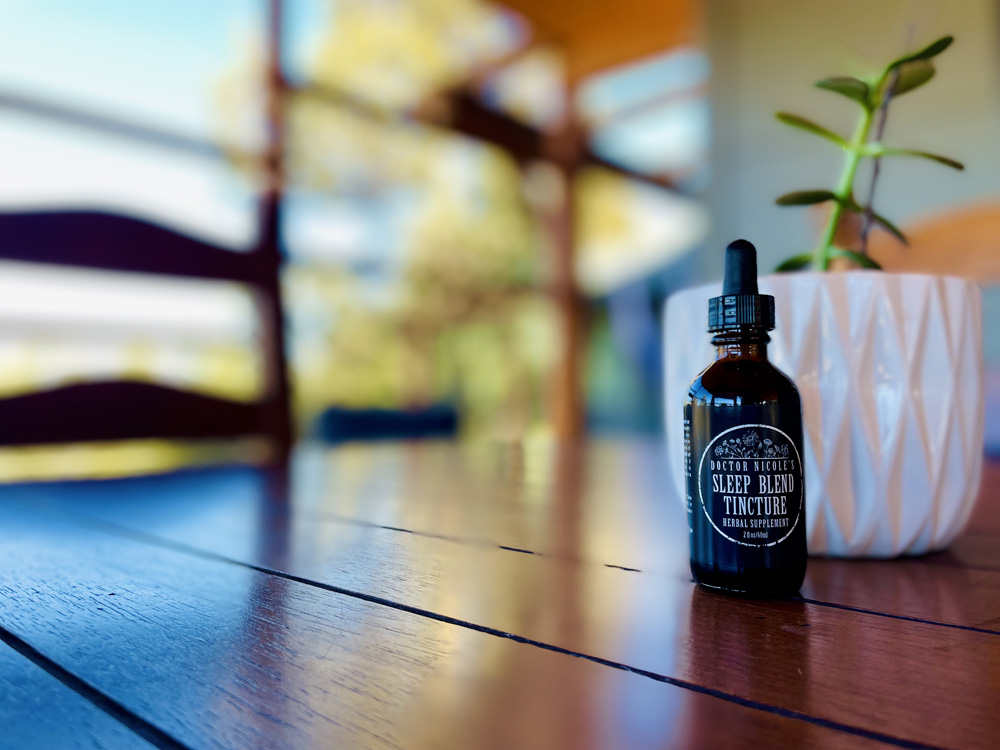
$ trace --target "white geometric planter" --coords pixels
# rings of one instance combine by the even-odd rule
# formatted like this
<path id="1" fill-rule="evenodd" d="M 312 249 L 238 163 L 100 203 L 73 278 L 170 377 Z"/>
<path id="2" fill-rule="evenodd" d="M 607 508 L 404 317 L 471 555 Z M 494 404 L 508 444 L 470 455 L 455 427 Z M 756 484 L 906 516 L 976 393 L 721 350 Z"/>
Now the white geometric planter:
<path id="1" fill-rule="evenodd" d="M 770 334 L 769 359 L 796 382 L 803 402 L 808 545 L 810 554 L 852 557 L 885 557 L 925 553 L 946 548 L 964 528 L 977 494 L 983 458 L 983 383 L 981 294 L 977 284 L 958 278 L 852 270 L 844 273 L 796 273 L 760 277 L 760 292 L 776 297 L 777 329 Z M 720 293 L 718 282 L 674 293 L 667 301 L 665 327 L 665 404 L 669 460 L 677 497 L 684 497 L 682 409 L 690 382 L 714 357 L 706 327 L 707 300 Z"/>

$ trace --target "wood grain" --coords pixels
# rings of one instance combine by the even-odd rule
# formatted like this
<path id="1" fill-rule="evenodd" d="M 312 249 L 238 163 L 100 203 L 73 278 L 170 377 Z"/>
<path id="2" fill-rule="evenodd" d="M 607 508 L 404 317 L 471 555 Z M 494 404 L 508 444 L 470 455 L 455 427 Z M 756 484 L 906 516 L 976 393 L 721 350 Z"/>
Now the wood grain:
<path id="1" fill-rule="evenodd" d="M 439 446 L 351 448 L 310 455 L 295 468 L 290 497 L 271 491 L 262 476 L 229 472 L 98 486 L 21 488 L 37 501 L 75 497 L 98 517 L 245 561 L 282 568 L 285 563 L 278 533 L 257 533 L 270 524 L 294 536 L 299 575 L 323 577 L 326 573 L 363 590 L 368 586 L 366 576 L 383 557 L 404 557 L 399 584 L 404 596 L 409 583 L 436 579 L 439 590 L 457 586 L 439 561 L 454 560 L 454 570 L 494 568 L 510 554 L 525 554 L 614 570 L 667 576 L 686 589 L 688 581 L 686 523 L 679 503 L 663 493 L 662 454 L 656 446 L 637 444 L 604 445 L 583 453 L 551 453 L 550 475 L 527 464 L 525 455 L 502 448 L 492 452 L 443 444 Z M 887 562 L 812 559 L 802 595 L 818 602 L 994 631 L 1000 612 L 1000 561 L 999 546 L 968 536 L 947 553 Z M 455 544 L 505 552 L 497 557 L 456 550 Z M 341 540 L 361 558 L 335 556 L 340 544 L 325 544 L 328 539 Z M 147 495 L 153 487 L 163 501 L 132 502 L 134 494 Z M 175 517 L 191 521 L 181 526 L 166 521 Z M 212 519 L 206 523 L 202 513 L 214 508 Z"/>
<path id="2" fill-rule="evenodd" d="M 969 585 L 953 568 L 923 562 L 920 574 L 905 561 L 894 563 L 817 562 L 813 595 L 822 589 L 842 599 L 836 607 L 798 602 L 747 602 L 696 592 L 683 573 L 687 546 L 662 544 L 659 571 L 632 572 L 592 560 L 602 546 L 606 520 L 617 535 L 629 524 L 613 505 L 641 502 L 640 481 L 616 490 L 617 463 L 588 463 L 589 474 L 568 472 L 549 487 L 550 496 L 522 503 L 535 490 L 509 476 L 506 508 L 488 508 L 479 502 L 478 491 L 503 504 L 492 458 L 482 456 L 485 477 L 462 477 L 446 451 L 396 448 L 397 469 L 389 472 L 381 461 L 365 461 L 358 470 L 335 452 L 333 481 L 325 487 L 294 485 L 290 501 L 252 472 L 209 473 L 117 485 L 116 494 L 105 484 L 77 485 L 70 500 L 62 487 L 60 506 L 104 518 L 157 539 L 396 602 L 812 716 L 906 739 L 950 747 L 979 747 L 1000 735 L 1000 636 L 878 615 L 882 608 L 989 626 L 998 596 L 989 570 L 973 580 L 978 602 L 946 584 Z M 326 505 L 388 519 L 390 509 L 411 522 L 422 512 L 434 513 L 452 536 L 336 521 L 323 515 Z M 484 518 L 498 519 L 503 533 L 546 544 L 546 554 L 530 554 L 482 537 Z M 7 497 L 36 505 L 53 500 L 52 489 L 12 487 Z M 657 528 L 631 526 L 631 537 L 656 537 Z M 850 606 L 877 611 L 859 612 L 838 608 Z M 472 531 L 461 535 L 463 521 Z M 678 533 L 664 528 L 666 539 Z"/>
<path id="3" fill-rule="evenodd" d="M 582 658 L 247 569 L 126 539 L 0 503 L 0 562 L 6 574 L 0 587 L 0 624 L 176 740 L 191 748 L 432 747 L 535 748 L 718 748 L 795 746 L 845 748 L 878 746 L 870 738 L 721 699 Z"/>
<path id="4" fill-rule="evenodd" d="M 944 558 L 917 558 L 886 561 L 812 559 L 809 564 L 807 579 L 801 591 L 802 596 L 809 600 L 963 627 L 984 629 L 1000 635 L 1000 567 L 992 570 L 945 563 Z"/>
<path id="5" fill-rule="evenodd" d="M 1000 538 L 988 535 L 975 535 L 969 534 L 959 539 L 945 552 L 929 557 L 927 561 L 937 564 L 1000 571 Z"/>
<path id="6" fill-rule="evenodd" d="M 149 749 L 153 747 L 118 721 L 86 700 L 55 678 L 5 644 L 0 643 L 0 745 L 6 748 L 56 748 L 63 750 L 109 747 L 131 750 Z"/>

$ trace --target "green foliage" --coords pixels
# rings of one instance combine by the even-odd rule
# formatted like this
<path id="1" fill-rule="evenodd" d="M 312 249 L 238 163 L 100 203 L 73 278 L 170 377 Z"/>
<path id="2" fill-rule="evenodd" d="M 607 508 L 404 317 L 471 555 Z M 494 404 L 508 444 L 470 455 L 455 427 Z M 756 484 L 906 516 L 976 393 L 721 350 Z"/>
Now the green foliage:
<path id="1" fill-rule="evenodd" d="M 880 226 L 894 236 L 905 245 L 908 245 L 908 240 L 902 232 L 896 225 L 886 218 L 878 213 L 872 212 L 872 217 L 876 224 Z"/>
<path id="2" fill-rule="evenodd" d="M 800 270 L 810 265 L 812 261 L 812 253 L 804 253 L 787 259 L 778 265 L 776 271 L 781 272 Z"/>
<path id="3" fill-rule="evenodd" d="M 951 36 L 946 36 L 937 40 L 921 50 L 917 52 L 906 55 L 894 61 L 887 66 L 886 73 L 899 66 L 912 61 L 928 60 L 938 55 L 950 46 L 955 39 Z"/>
<path id="4" fill-rule="evenodd" d="M 867 255 L 851 250 L 835 247 L 831 250 L 835 257 L 842 257 L 851 260 L 861 267 L 871 269 L 881 269 L 881 266 Z"/>
<path id="5" fill-rule="evenodd" d="M 928 83 L 936 73 L 931 60 L 951 45 L 954 37 L 946 36 L 917 51 L 903 56 L 891 62 L 880 72 L 865 79 L 846 76 L 829 77 L 816 83 L 816 87 L 838 94 L 854 101 L 861 109 L 855 132 L 849 140 L 820 125 L 799 115 L 782 112 L 776 114 L 778 121 L 836 143 L 844 150 L 844 165 L 839 182 L 834 190 L 817 189 L 792 192 L 777 198 L 776 203 L 783 206 L 801 206 L 832 202 L 829 218 L 819 241 L 813 250 L 789 258 L 778 266 L 777 271 L 799 270 L 811 265 L 818 270 L 827 270 L 834 258 L 845 259 L 862 268 L 879 268 L 862 247 L 860 252 L 835 245 L 837 230 L 845 211 L 862 214 L 875 225 L 892 234 L 905 244 L 906 237 L 890 220 L 873 211 L 871 206 L 862 206 L 854 199 L 854 182 L 861 159 L 902 156 L 927 159 L 958 170 L 965 169 L 961 163 L 947 157 L 919 150 L 886 146 L 871 137 L 877 116 L 884 122 L 888 107 L 893 98 L 914 90 Z"/>
<path id="6" fill-rule="evenodd" d="M 836 196 L 832 191 L 826 190 L 808 190 L 804 191 L 798 191 L 786 194 L 777 199 L 776 203 L 783 206 L 812 205 L 832 200 L 836 200 Z"/>
<path id="7" fill-rule="evenodd" d="M 291 94 L 286 103 L 287 185 L 311 201 L 324 194 L 374 226 L 382 214 L 405 221 L 405 231 L 384 231 L 400 240 L 389 258 L 365 244 L 382 237 L 382 226 L 357 241 L 366 258 L 358 271 L 331 259 L 296 257 L 282 271 L 291 322 L 297 414 L 306 423 L 328 405 L 403 409 L 448 400 L 461 407 L 463 430 L 473 434 L 519 437 L 543 425 L 546 393 L 557 348 L 558 322 L 548 289 L 541 227 L 526 200 L 520 166 L 504 153 L 407 115 L 426 107 L 429 113 L 447 101 L 446 93 L 509 52 L 516 41 L 503 30 L 510 23 L 498 8 L 477 0 L 336 0 L 328 24 L 315 29 L 316 43 L 305 78 L 323 86 L 326 97 Z M 222 125 L 237 143 L 255 137 L 253 129 L 240 138 L 246 113 L 258 110 L 259 86 L 266 74 L 257 55 L 223 80 Z M 587 213 L 587 221 L 611 231 L 624 200 L 609 201 L 605 190 L 599 217 Z M 257 159 L 237 164 L 254 179 Z"/>
<path id="8" fill-rule="evenodd" d="M 927 159 L 934 161 L 957 170 L 964 170 L 964 166 L 962 163 L 944 156 L 918 150 L 891 148 L 882 148 L 871 155 L 877 156 L 888 155 L 911 156 Z"/>
<path id="9" fill-rule="evenodd" d="M 839 93 L 858 102 L 864 106 L 867 106 L 870 94 L 870 89 L 867 83 L 856 78 L 841 76 L 822 80 L 815 84 L 816 87 Z"/>
<path id="10" fill-rule="evenodd" d="M 835 133 L 803 117 L 789 113 L 779 112 L 776 116 L 778 120 L 786 124 L 806 131 L 827 139 L 842 147 L 848 147 L 847 141 Z"/>
<path id="11" fill-rule="evenodd" d="M 919 60 L 900 66 L 897 78 L 892 90 L 892 96 L 896 97 L 913 90 L 929 82 L 936 72 L 932 64 L 926 60 Z"/>

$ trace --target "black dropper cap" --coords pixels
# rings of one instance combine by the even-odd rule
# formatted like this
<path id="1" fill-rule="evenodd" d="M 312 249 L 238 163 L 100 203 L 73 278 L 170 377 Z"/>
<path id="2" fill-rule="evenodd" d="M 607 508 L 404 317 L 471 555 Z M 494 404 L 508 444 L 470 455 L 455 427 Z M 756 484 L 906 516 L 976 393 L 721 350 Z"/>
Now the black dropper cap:
<path id="1" fill-rule="evenodd" d="M 731 243 L 726 249 L 725 268 L 722 296 L 709 299 L 708 331 L 713 332 L 733 331 L 743 328 L 754 328 L 769 331 L 775 328 L 774 297 L 758 294 L 756 254 L 755 247 L 748 241 L 740 239 Z"/>

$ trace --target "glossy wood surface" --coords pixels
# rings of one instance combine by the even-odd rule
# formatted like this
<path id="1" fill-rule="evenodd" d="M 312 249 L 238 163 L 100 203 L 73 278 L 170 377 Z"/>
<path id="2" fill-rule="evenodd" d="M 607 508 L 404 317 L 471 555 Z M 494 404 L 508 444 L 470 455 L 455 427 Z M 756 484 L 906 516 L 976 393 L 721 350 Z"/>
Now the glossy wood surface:
<path id="1" fill-rule="evenodd" d="M 698 590 L 690 583 L 686 562 L 686 523 L 681 504 L 668 494 L 662 450 L 657 444 L 599 443 L 586 446 L 466 446 L 446 444 L 301 449 L 289 476 L 232 469 L 114 482 L 12 486 L 0 489 L 0 625 L 183 747 L 861 747 L 869 745 L 958 748 L 996 747 L 1000 733 L 1000 560 L 990 536 L 998 498 L 988 480 L 969 534 L 947 553 L 901 561 L 812 560 L 801 598 L 783 602 L 734 599 Z"/>
<path id="2" fill-rule="evenodd" d="M 628 747 L 740 747 L 737 737 L 750 733 L 772 743 L 789 734 L 805 742 L 850 747 L 860 738 L 751 708 L 534 645 L 221 562 L 89 530 L 50 515 L 4 508 L 0 559 L 19 584 L 0 588 L 0 622 L 12 631 L 187 747 L 610 747 L 626 741 Z"/>
<path id="3" fill-rule="evenodd" d="M 140 750 L 154 747 L 117 720 L 5 643 L 0 643 L 0 694 L 0 747 L 58 748 L 65 750 L 106 747 L 133 748 Z"/>

